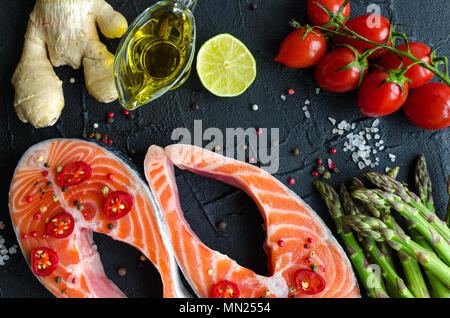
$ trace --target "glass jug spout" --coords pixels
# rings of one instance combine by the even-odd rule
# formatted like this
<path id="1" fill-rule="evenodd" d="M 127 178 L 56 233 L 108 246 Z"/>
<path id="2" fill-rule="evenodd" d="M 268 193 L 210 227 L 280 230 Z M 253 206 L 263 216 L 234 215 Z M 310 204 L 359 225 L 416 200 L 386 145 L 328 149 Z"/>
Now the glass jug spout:
<path id="1" fill-rule="evenodd" d="M 195 21 L 192 12 L 198 0 L 166 0 L 161 1 L 150 7 L 138 16 L 130 26 L 121 41 L 115 55 L 114 66 L 114 78 L 121 105 L 126 109 L 133 110 L 156 99 L 168 91 L 181 85 L 189 76 L 195 50 L 196 30 Z"/>

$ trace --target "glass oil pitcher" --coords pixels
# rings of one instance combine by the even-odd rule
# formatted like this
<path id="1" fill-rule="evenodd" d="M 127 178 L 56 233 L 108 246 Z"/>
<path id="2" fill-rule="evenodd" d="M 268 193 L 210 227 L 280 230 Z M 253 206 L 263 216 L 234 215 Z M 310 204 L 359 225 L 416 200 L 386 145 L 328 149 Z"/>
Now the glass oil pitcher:
<path id="1" fill-rule="evenodd" d="M 169 90 L 176 88 L 183 84 L 189 76 L 195 52 L 196 29 L 194 17 L 192 12 L 198 0 L 166 0 L 161 1 L 150 7 L 140 14 L 130 26 L 121 41 L 115 55 L 114 66 L 114 77 L 121 105 L 125 108 L 131 110 L 150 102 L 161 96 Z"/>

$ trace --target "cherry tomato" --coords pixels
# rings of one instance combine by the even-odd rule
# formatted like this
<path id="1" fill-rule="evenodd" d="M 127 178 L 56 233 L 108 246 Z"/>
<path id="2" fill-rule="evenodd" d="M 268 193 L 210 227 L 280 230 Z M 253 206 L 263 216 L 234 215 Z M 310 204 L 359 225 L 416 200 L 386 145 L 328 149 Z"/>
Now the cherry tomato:
<path id="1" fill-rule="evenodd" d="M 297 285 L 297 289 L 303 293 L 309 295 L 313 295 L 319 293 L 325 289 L 326 283 L 323 277 L 319 274 L 317 272 L 306 269 L 302 269 L 297 271 L 295 277 Z"/>
<path id="2" fill-rule="evenodd" d="M 307 9 L 308 16 L 310 20 L 313 25 L 322 26 L 326 24 L 330 21 L 330 17 L 328 15 L 317 3 L 319 3 L 328 9 L 334 14 L 338 13 L 343 4 L 344 4 L 345 0 L 308 0 Z M 345 7 L 342 13 L 342 17 L 339 17 L 340 21 L 345 24 L 348 19 L 350 15 L 350 2 Z"/>
<path id="3" fill-rule="evenodd" d="M 399 109 L 404 103 L 408 95 L 409 87 L 409 83 L 405 81 L 398 84 L 393 82 L 389 82 L 381 84 L 383 81 L 390 77 L 389 73 L 382 70 L 376 70 L 365 78 L 359 90 L 357 103 L 361 113 L 369 117 L 376 117 L 388 115 Z M 403 84 L 404 94 L 399 84 Z"/>
<path id="4" fill-rule="evenodd" d="M 411 79 L 410 88 L 411 89 L 417 88 L 427 83 L 434 77 L 434 73 L 419 65 L 413 65 L 405 74 L 405 76 Z M 403 64 L 403 68 L 413 63 L 411 60 L 403 56 L 399 56 L 393 52 L 387 52 L 380 60 L 377 64 L 387 69 L 397 69 L 400 65 L 402 61 Z M 422 61 L 431 64 L 431 60 L 430 56 L 431 50 L 428 46 L 422 43 L 416 42 L 409 43 L 410 49 L 411 54 Z M 406 44 L 402 44 L 396 47 L 399 50 L 405 52 L 407 51 Z"/>
<path id="5" fill-rule="evenodd" d="M 58 181 L 60 186 L 66 186 L 66 187 L 78 185 L 84 182 L 90 178 L 92 174 L 92 170 L 90 166 L 86 163 L 82 161 L 76 161 L 64 167 L 61 171 L 58 176 Z"/>
<path id="6" fill-rule="evenodd" d="M 358 61 L 358 58 L 350 48 L 344 47 L 335 50 L 326 55 L 320 62 L 317 67 L 315 73 L 315 80 L 319 86 L 331 92 L 340 93 L 347 92 L 356 89 L 359 85 L 361 74 L 362 72 L 364 77 L 368 71 L 368 62 L 366 58 L 364 61 Z M 338 71 L 338 70 L 350 64 L 355 65 L 349 69 Z"/>
<path id="7" fill-rule="evenodd" d="M 58 257 L 55 251 L 52 249 L 44 247 L 36 247 L 31 253 L 31 266 L 34 273 L 38 276 L 47 276 L 51 274 L 56 268 L 58 264 Z"/>
<path id="8" fill-rule="evenodd" d="M 74 219 L 70 213 L 63 212 L 53 217 L 52 217 L 46 225 L 45 231 L 47 234 L 56 238 L 63 238 L 67 237 L 73 233 L 74 227 Z"/>
<path id="9" fill-rule="evenodd" d="M 319 30 L 303 27 L 290 33 L 283 41 L 281 45 L 275 61 L 279 62 L 288 67 L 295 68 L 307 68 L 316 65 L 325 54 L 327 49 L 326 41 L 322 33 Z"/>
<path id="10" fill-rule="evenodd" d="M 414 124 L 424 129 L 437 130 L 446 128 L 450 126 L 450 87 L 442 83 L 429 83 L 413 91 L 408 98 L 404 106 L 404 111 L 408 119 Z"/>
<path id="11" fill-rule="evenodd" d="M 225 280 L 217 283 L 213 286 L 211 294 L 211 298 L 239 298 L 240 292 L 238 287 L 235 283 Z"/>
<path id="12" fill-rule="evenodd" d="M 133 205 L 133 196 L 126 192 L 121 191 L 117 191 L 110 194 L 106 199 L 104 206 L 104 211 L 106 218 L 112 220 L 116 220 L 121 218 L 127 214 L 131 209 Z"/>
<path id="13" fill-rule="evenodd" d="M 361 36 L 367 39 L 380 44 L 386 43 L 390 34 L 390 21 L 381 16 L 373 14 L 368 14 L 352 19 L 347 23 L 347 27 Z M 339 35 L 334 38 L 335 44 L 348 44 L 362 52 L 363 52 L 369 49 L 375 48 L 375 45 L 359 40 L 349 38 L 345 36 Z M 369 58 L 376 58 L 381 56 L 386 53 L 386 50 L 380 48 L 370 55 Z M 392 45 L 392 41 L 388 41 L 388 46 Z"/>

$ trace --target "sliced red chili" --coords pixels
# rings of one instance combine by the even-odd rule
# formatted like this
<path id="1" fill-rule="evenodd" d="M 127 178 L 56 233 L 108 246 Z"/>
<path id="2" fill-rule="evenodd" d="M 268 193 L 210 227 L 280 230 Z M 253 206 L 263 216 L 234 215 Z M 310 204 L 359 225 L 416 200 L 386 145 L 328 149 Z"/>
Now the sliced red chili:
<path id="1" fill-rule="evenodd" d="M 211 294 L 211 298 L 239 298 L 240 294 L 240 291 L 238 287 L 235 283 L 225 280 L 217 283 L 213 286 Z"/>
<path id="2" fill-rule="evenodd" d="M 133 196 L 126 192 L 121 191 L 117 191 L 110 194 L 106 199 L 104 206 L 104 211 L 106 218 L 112 220 L 116 220 L 121 218 L 127 214 L 131 209 L 133 205 Z"/>
<path id="3" fill-rule="evenodd" d="M 82 161 L 76 161 L 64 167 L 61 171 L 58 176 L 59 185 L 68 187 L 78 185 L 84 182 L 90 178 L 92 174 L 92 170 L 90 166 L 86 163 Z"/>
<path id="4" fill-rule="evenodd" d="M 34 273 L 38 276 L 47 276 L 51 274 L 56 268 L 58 264 L 58 257 L 55 251 L 52 249 L 44 247 L 37 247 L 32 251 L 31 256 L 31 266 Z"/>
<path id="5" fill-rule="evenodd" d="M 326 286 L 326 283 L 323 277 L 316 272 L 306 269 L 301 269 L 296 272 L 296 281 L 298 290 L 305 294 L 309 295 L 313 295 L 323 291 Z"/>
<path id="6" fill-rule="evenodd" d="M 63 212 L 51 218 L 46 225 L 45 231 L 47 234 L 56 238 L 65 238 L 72 234 L 74 227 L 74 223 L 75 225 L 74 219 L 70 213 Z"/>

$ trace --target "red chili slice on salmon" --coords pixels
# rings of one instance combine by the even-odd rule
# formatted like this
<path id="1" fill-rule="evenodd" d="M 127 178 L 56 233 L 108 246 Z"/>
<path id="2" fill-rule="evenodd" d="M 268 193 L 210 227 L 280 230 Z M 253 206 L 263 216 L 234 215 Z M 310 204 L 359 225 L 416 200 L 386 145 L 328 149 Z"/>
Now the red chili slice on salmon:
<path id="1" fill-rule="evenodd" d="M 211 298 L 239 298 L 240 292 L 237 284 L 234 283 L 226 280 L 222 281 L 221 281 L 214 285 L 212 289 Z"/>
<path id="2" fill-rule="evenodd" d="M 312 295 L 317 294 L 324 290 L 326 286 L 326 282 L 322 276 L 316 272 L 309 270 L 305 269 L 301 269 L 296 272 L 296 281 L 298 290 L 307 295 Z"/>
<path id="3" fill-rule="evenodd" d="M 126 192 L 120 191 L 116 191 L 109 195 L 106 200 L 104 206 L 104 212 L 106 217 L 111 220 L 116 220 L 121 218 L 125 216 L 131 209 L 133 205 L 133 196 Z"/>
<path id="4" fill-rule="evenodd" d="M 77 161 L 69 164 L 62 169 L 58 176 L 58 182 L 60 186 L 66 186 L 66 187 L 78 185 L 84 182 L 90 178 L 92 174 L 92 170 L 90 166 L 86 163 L 82 161 Z"/>
<path id="5" fill-rule="evenodd" d="M 74 219 L 70 213 L 63 212 L 51 218 L 48 222 L 46 226 L 45 231 L 47 234 L 56 238 L 65 238 L 72 234 L 74 227 L 75 223 Z"/>
<path id="6" fill-rule="evenodd" d="M 47 276 L 51 274 L 56 268 L 58 264 L 58 257 L 55 251 L 52 249 L 44 247 L 37 247 L 32 251 L 31 256 L 31 266 L 34 273 L 38 276 Z"/>

